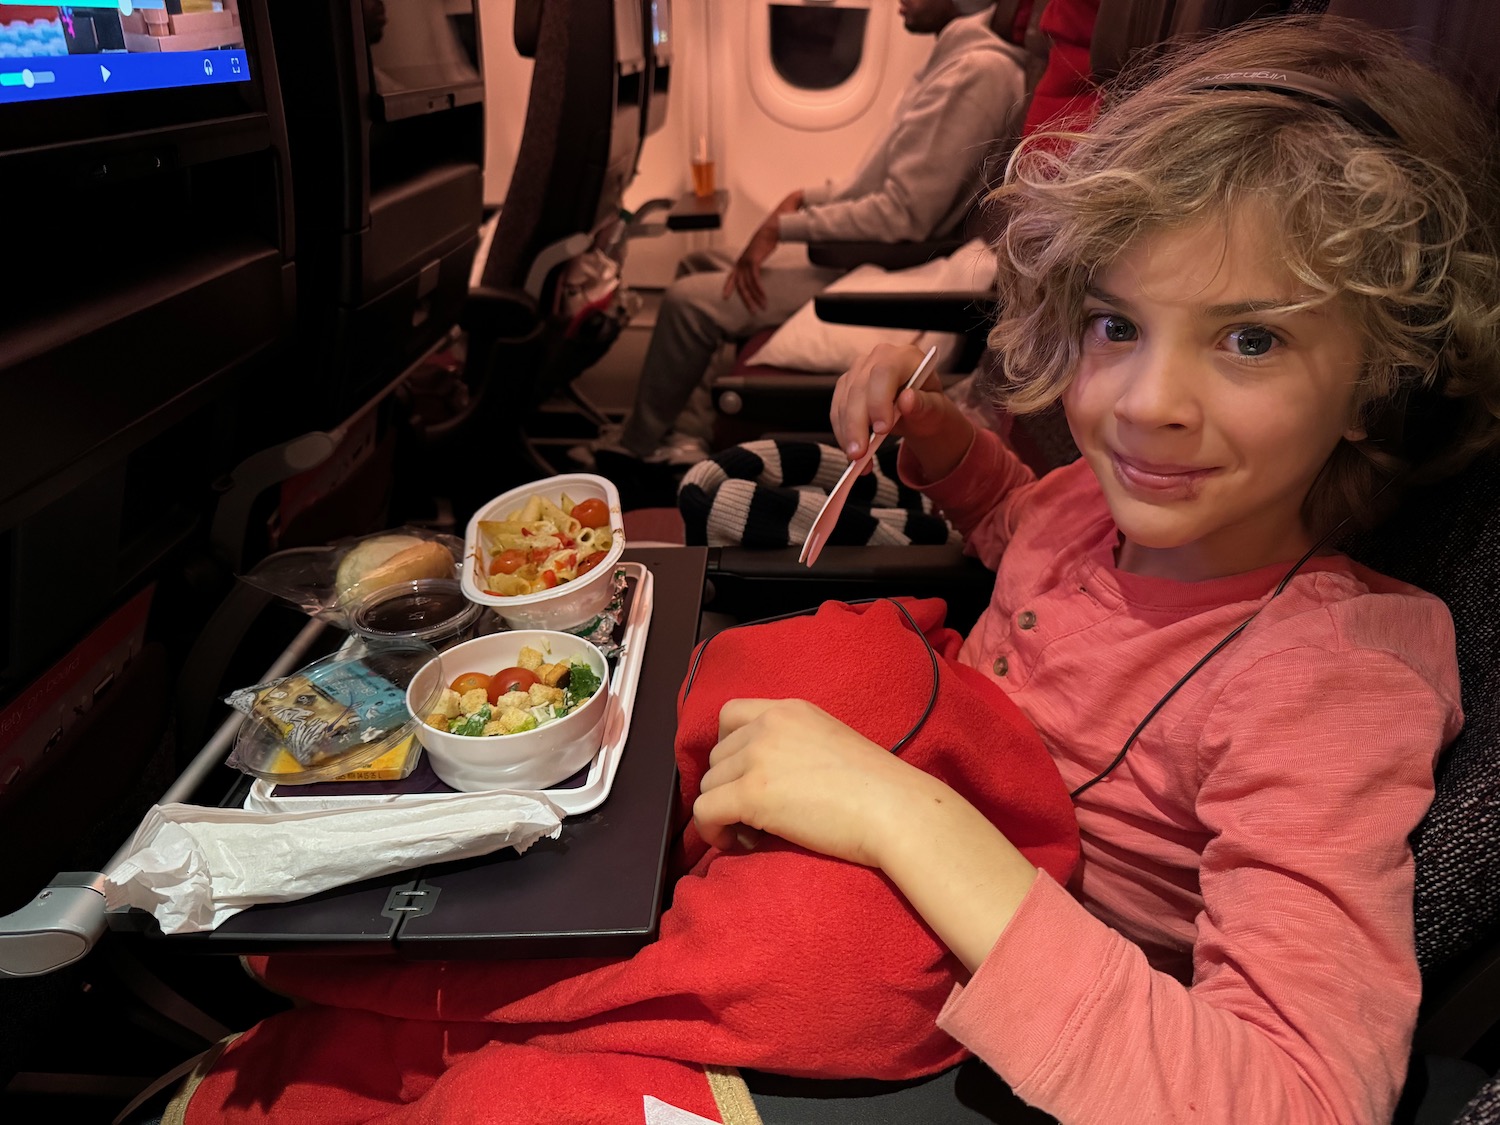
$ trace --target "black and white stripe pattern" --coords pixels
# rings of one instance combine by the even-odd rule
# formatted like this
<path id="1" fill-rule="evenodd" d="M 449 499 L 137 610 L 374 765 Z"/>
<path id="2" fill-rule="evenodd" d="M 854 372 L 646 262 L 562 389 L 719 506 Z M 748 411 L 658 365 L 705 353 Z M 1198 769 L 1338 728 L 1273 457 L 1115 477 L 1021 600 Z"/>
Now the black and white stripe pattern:
<path id="1" fill-rule="evenodd" d="M 730 448 L 691 468 L 679 488 L 678 503 L 685 522 L 688 545 L 782 548 L 803 543 L 828 494 L 848 465 L 848 457 L 835 447 L 806 442 L 760 440 Z M 876 471 L 859 478 L 831 536 L 830 545 L 896 545 L 958 542 L 958 537 L 921 494 L 901 483 L 894 472 L 898 443 L 887 443 L 876 454 Z"/>

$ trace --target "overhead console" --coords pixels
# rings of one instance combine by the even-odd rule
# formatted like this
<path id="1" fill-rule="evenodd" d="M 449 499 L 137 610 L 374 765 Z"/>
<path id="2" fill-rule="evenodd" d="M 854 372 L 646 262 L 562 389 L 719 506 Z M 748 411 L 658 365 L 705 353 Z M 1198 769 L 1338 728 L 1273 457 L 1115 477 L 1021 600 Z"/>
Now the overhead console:
<path id="1" fill-rule="evenodd" d="M 6 185 L 4 302 L 0 302 L 0 409 L 8 441 L 0 481 L 0 688 L 38 669 L 149 573 L 202 519 L 213 480 L 233 455 L 234 397 L 260 360 L 291 331 L 295 294 L 287 146 L 262 0 L 115 0 L 44 6 L 0 0 L 0 181 Z"/>

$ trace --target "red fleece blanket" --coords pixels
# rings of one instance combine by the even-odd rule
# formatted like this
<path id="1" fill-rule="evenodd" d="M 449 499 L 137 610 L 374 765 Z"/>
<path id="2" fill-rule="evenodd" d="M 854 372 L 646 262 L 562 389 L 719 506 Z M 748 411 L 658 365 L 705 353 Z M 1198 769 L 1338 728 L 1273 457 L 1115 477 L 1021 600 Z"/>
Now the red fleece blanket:
<path id="1" fill-rule="evenodd" d="M 881 874 L 767 838 L 750 854 L 709 850 L 689 827 L 677 857 L 689 868 L 677 884 L 658 939 L 629 959 L 417 963 L 281 956 L 254 963 L 269 986 L 311 1003 L 263 1022 L 230 1045 L 191 1094 L 188 1123 L 227 1121 L 585 1123 L 645 1122 L 650 1097 L 720 1122 L 736 1119 L 711 1090 L 719 1067 L 750 1067 L 797 1075 L 902 1079 L 934 1072 L 962 1060 L 964 1052 L 933 1020 L 963 970 Z M 709 641 L 679 702 L 677 753 L 686 815 L 698 791 L 724 702 L 737 696 L 805 697 L 887 748 L 918 728 L 899 753 L 962 792 L 1038 865 L 1065 883 L 1078 857 L 1076 826 L 1063 784 L 1034 731 L 996 685 L 955 660 L 960 638 L 942 626 L 942 602 L 904 602 L 936 653 L 937 686 L 927 644 L 893 603 L 823 606 L 816 615 L 727 631 Z"/>

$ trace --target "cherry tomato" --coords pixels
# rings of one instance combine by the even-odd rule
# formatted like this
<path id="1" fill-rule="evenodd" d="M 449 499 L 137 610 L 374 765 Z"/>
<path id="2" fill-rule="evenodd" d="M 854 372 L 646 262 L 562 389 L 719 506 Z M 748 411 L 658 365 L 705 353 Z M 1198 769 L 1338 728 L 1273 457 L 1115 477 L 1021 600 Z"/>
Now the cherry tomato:
<path id="1" fill-rule="evenodd" d="M 492 559 L 489 568 L 489 575 L 504 574 L 512 574 L 528 561 L 528 552 L 520 549 L 507 549 Z"/>
<path id="2" fill-rule="evenodd" d="M 605 556 L 606 552 L 596 552 L 580 562 L 577 567 L 577 575 L 580 576 L 590 571 L 602 562 Z"/>
<path id="3" fill-rule="evenodd" d="M 476 689 L 489 690 L 491 685 L 491 677 L 478 672 L 469 672 L 460 675 L 452 682 L 451 689 L 461 695 Z"/>
<path id="4" fill-rule="evenodd" d="M 575 505 L 571 513 L 572 517 L 576 519 L 585 527 L 597 529 L 609 525 L 609 514 L 607 506 L 603 500 L 597 499 L 590 499 L 579 502 Z"/>
<path id="5" fill-rule="evenodd" d="M 549 569 L 541 572 L 540 581 L 544 588 L 552 588 L 558 585 L 558 577 L 554 570 Z"/>
<path id="6" fill-rule="evenodd" d="M 488 679 L 488 698 L 492 704 L 498 701 L 499 697 L 513 691 L 528 691 L 531 685 L 539 682 L 537 675 L 529 670 L 517 666 L 501 670 Z"/>

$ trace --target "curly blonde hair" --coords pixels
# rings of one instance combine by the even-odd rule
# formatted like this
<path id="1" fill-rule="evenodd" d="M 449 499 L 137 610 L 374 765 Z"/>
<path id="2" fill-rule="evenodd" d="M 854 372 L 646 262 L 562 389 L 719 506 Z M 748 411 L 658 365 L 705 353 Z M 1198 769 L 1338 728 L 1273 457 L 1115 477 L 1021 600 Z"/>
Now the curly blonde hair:
<path id="1" fill-rule="evenodd" d="M 1351 20 L 1313 17 L 1266 20 L 1166 51 L 1107 91 L 1100 114 L 1088 131 L 1034 134 L 1018 147 L 992 200 L 1003 232 L 998 240 L 1000 317 L 990 340 L 1005 362 L 1001 401 L 1015 414 L 1039 411 L 1059 401 L 1079 363 L 1087 286 L 1141 235 L 1226 217 L 1241 199 L 1272 204 L 1287 267 L 1312 296 L 1307 304 L 1340 300 L 1364 336 L 1366 360 L 1356 397 L 1366 440 L 1340 442 L 1310 490 L 1302 512 L 1310 529 L 1328 529 L 1348 516 L 1368 525 L 1394 497 L 1391 482 L 1437 478 L 1455 471 L 1500 436 L 1500 273 L 1496 237 L 1496 140 L 1488 124 L 1452 85 L 1406 57 L 1399 40 Z M 1211 75 L 1267 68 L 1305 73 L 1360 97 L 1395 128 L 1402 142 L 1371 135 L 1313 101 L 1275 91 L 1194 89 Z"/>

